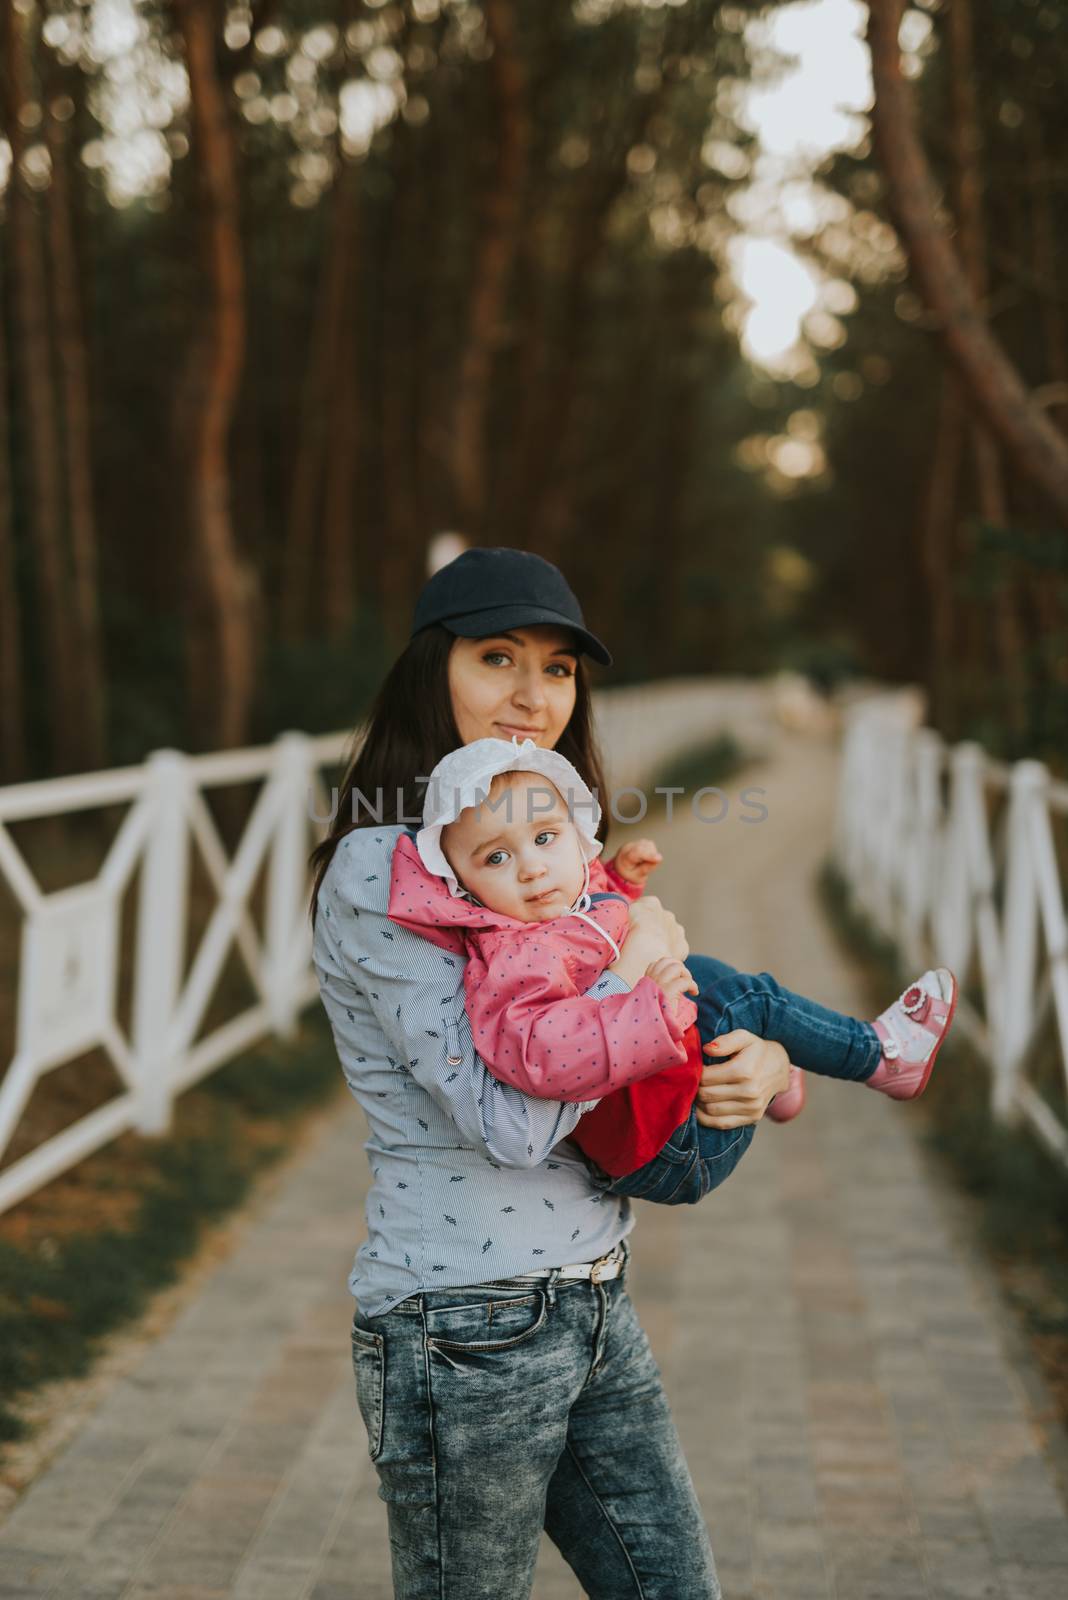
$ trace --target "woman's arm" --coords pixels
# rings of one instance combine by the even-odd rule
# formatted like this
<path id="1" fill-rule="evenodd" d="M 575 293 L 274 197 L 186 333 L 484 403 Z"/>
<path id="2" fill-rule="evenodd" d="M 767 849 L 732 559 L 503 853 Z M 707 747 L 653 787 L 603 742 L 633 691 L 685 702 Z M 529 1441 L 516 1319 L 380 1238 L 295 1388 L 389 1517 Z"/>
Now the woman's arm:
<path id="1" fill-rule="evenodd" d="M 475 1051 L 464 1007 L 462 978 L 465 962 L 387 918 L 391 853 L 400 828 L 356 829 L 343 838 L 321 888 L 315 938 L 315 960 L 321 984 L 353 984 L 367 1000 L 382 1032 L 386 1051 L 394 1051 L 423 1089 L 452 1117 L 462 1138 L 484 1149 L 504 1166 L 537 1166 L 573 1129 L 589 1103 L 567 1104 L 529 1098 L 492 1077 Z M 589 992 L 596 995 L 626 992 L 627 983 L 605 972 Z"/>

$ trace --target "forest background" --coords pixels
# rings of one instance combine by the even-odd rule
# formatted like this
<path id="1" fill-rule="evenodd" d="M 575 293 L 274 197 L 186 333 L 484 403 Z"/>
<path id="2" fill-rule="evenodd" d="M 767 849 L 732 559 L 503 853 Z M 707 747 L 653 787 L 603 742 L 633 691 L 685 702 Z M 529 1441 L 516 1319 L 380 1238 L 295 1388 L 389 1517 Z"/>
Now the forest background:
<path id="1" fill-rule="evenodd" d="M 708 0 L 310 0 L 0 0 L 0 783 L 137 761 L 163 744 L 196 751 L 352 725 L 402 642 L 435 535 L 527 547 L 561 563 L 617 658 L 614 680 L 798 668 L 828 687 L 853 674 L 923 683 L 946 738 L 978 737 L 995 756 L 1042 756 L 1063 773 L 1068 725 L 1068 206 L 1068 13 L 1044 0 L 847 0 L 752 6 Z M 841 137 L 807 140 L 802 109 L 795 138 L 771 149 L 752 108 L 790 66 L 790 38 L 834 16 L 859 52 L 869 28 L 876 82 L 844 109 Z M 761 332 L 801 281 L 801 302 L 787 343 Z"/>

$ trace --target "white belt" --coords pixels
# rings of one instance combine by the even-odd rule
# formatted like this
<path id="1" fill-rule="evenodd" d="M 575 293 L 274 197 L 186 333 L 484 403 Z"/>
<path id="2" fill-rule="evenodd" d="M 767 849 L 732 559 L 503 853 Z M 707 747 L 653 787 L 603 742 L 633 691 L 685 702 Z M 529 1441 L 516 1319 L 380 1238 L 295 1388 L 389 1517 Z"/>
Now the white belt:
<path id="1" fill-rule="evenodd" d="M 560 1279 L 588 1279 L 595 1284 L 616 1278 L 623 1269 L 625 1259 L 622 1244 L 618 1243 L 610 1252 L 594 1261 L 571 1264 L 555 1269 L 538 1269 L 516 1276 L 521 1280 L 546 1278 L 555 1274 Z"/>

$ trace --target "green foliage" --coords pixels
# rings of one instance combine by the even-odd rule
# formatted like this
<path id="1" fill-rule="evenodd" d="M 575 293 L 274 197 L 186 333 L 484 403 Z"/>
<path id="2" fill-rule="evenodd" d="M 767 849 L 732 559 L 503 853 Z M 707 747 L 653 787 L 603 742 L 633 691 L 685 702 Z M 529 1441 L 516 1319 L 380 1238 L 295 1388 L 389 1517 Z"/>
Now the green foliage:
<path id="1" fill-rule="evenodd" d="M 259 1116 L 284 1115 L 328 1094 L 338 1081 L 337 1061 L 325 1020 L 317 1010 L 302 1025 L 300 1047 L 268 1041 L 251 1053 L 238 1058 L 204 1080 L 201 1091 L 212 1098 L 231 1105 L 238 1111 Z"/>
<path id="2" fill-rule="evenodd" d="M 752 758 L 729 731 L 724 731 L 711 738 L 681 750 L 661 767 L 651 787 L 683 788 L 688 796 L 703 787 L 717 787 L 743 769 Z"/>
<path id="3" fill-rule="evenodd" d="M 832 628 L 853 636 L 865 672 L 926 683 L 932 691 L 932 720 L 946 739 L 975 738 L 1001 759 L 1038 755 L 1063 770 L 1064 730 L 1068 725 L 1068 591 L 1064 534 L 1049 527 L 1049 511 L 1005 449 L 996 451 L 1008 526 L 996 527 L 985 517 L 972 433 L 979 412 L 968 390 L 955 391 L 937 331 L 903 265 L 880 274 L 849 267 L 840 227 L 816 232 L 810 246 L 814 258 L 850 279 L 860 304 L 847 320 L 848 338 L 838 350 L 820 353 L 821 383 L 797 396 L 822 416 L 830 473 L 818 492 L 796 500 L 796 539 L 820 574 L 803 619 L 817 636 Z M 976 151 L 984 217 L 985 300 L 993 332 L 1010 361 L 1063 428 L 1065 412 L 1052 387 L 1062 379 L 1068 354 L 1064 316 L 1065 174 L 1056 157 L 1068 130 L 1061 84 L 1068 65 L 1068 12 L 1038 0 L 971 0 L 975 58 L 970 80 L 976 92 L 981 147 Z M 934 27 L 914 89 L 925 147 L 952 212 L 961 139 L 951 81 L 947 6 L 928 7 Z M 878 217 L 893 222 L 875 154 L 870 149 L 830 161 L 820 177 L 849 204 L 858 236 Z M 964 437 L 948 447 L 942 426 L 944 396 L 957 392 L 965 402 Z M 931 590 L 937 584 L 948 599 L 949 642 L 937 643 Z M 1009 664 L 999 619 L 1007 615 L 1023 645 L 1018 661 Z"/>
<path id="4" fill-rule="evenodd" d="M 432 535 L 455 526 L 474 540 L 532 547 L 564 565 L 594 625 L 617 646 L 615 679 L 795 666 L 829 687 L 851 674 L 934 681 L 924 522 L 944 365 L 903 266 L 873 235 L 886 208 L 875 158 L 865 149 L 827 161 L 817 180 L 848 203 L 797 245 L 859 295 L 839 348 L 819 348 L 816 380 L 800 387 L 753 372 L 737 348 L 737 290 L 722 274 L 754 141 L 733 110 L 750 69 L 745 31 L 755 9 L 702 0 L 664 7 L 522 0 L 512 7 L 524 142 L 518 209 L 502 297 L 489 332 L 485 497 L 470 508 L 458 488 L 455 458 L 458 386 L 484 291 L 475 281 L 491 229 L 509 210 L 497 191 L 504 122 L 478 6 L 358 6 L 340 20 L 310 0 L 285 0 L 269 17 L 278 49 L 220 40 L 217 64 L 235 135 L 246 350 L 224 486 L 238 552 L 256 584 L 257 694 L 252 737 L 352 725 L 402 642 Z M 158 193 L 118 206 L 99 167 L 108 66 L 84 51 L 74 66 L 38 39 L 33 67 L 44 82 L 58 71 L 73 108 L 71 182 L 91 389 L 91 444 L 109 694 L 109 759 L 132 763 L 160 744 L 202 749 L 189 686 L 218 619 L 207 601 L 190 495 L 191 443 L 205 393 L 211 284 L 192 118 L 177 98 L 167 136 L 172 166 Z M 1031 385 L 1055 381 L 1064 340 L 1064 79 L 1068 64 L 1065 9 L 1028 0 L 974 0 L 993 328 Z M 964 452 L 946 574 L 962 624 L 954 707 L 938 709 L 950 738 L 988 722 L 991 749 L 1005 753 L 1007 734 L 1044 752 L 1065 724 L 1067 649 L 1034 623 L 1032 584 L 1063 573 L 1063 541 L 1047 525 L 1027 486 L 1009 473 L 1010 533 L 977 526 L 974 465 Z M 0 304 L 7 344 L 14 551 L 32 771 L 48 768 L 48 629 L 40 601 L 29 427 L 13 277 L 4 273 Z M 743 460 L 747 442 L 785 430 L 796 412 L 814 413 L 827 468 L 817 479 L 790 482 Z M 986 645 L 991 611 L 1008 583 L 1019 597 L 1021 632 L 1032 641 L 1025 733 Z M 941 7 L 916 86 L 927 148 L 948 189 L 953 150 Z M 406 104 L 360 150 L 338 139 L 341 96 L 382 83 L 401 70 Z M 174 8 L 140 7 L 147 66 L 179 61 Z M 770 551 L 805 556 L 813 581 L 784 597 L 768 577 Z M 282 626 L 295 566 L 303 571 L 308 603 Z M 732 178 L 702 155 L 711 140 L 737 152 Z M 333 246 L 348 224 L 353 246 L 338 281 Z M 309 28 L 327 39 L 313 61 L 304 49 Z M 34 196 L 43 235 L 52 192 Z M 345 584 L 340 625 L 326 602 Z"/>
<path id="5" fill-rule="evenodd" d="M 787 644 L 783 649 L 780 665 L 804 675 L 823 693 L 829 695 L 862 673 L 862 660 L 858 642 L 843 631 L 823 638 L 814 638 L 806 634 Z"/>
<path id="6" fill-rule="evenodd" d="M 362 606 L 349 633 L 338 641 L 324 635 L 291 643 L 275 638 L 268 642 L 263 670 L 263 692 L 260 716 L 264 739 L 282 729 L 299 729 L 313 734 L 333 732 L 357 724 L 368 709 L 389 661 L 389 649 L 383 635 L 380 617 L 367 606 Z"/>

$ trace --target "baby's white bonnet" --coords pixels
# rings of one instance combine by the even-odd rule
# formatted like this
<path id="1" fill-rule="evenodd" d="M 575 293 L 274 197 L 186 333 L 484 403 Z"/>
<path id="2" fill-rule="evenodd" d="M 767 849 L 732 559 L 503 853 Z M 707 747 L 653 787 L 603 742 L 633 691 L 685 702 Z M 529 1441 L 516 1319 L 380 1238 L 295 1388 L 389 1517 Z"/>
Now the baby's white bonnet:
<path id="1" fill-rule="evenodd" d="M 598 801 L 570 761 L 554 750 L 539 747 L 528 737 L 521 742 L 515 734 L 510 741 L 493 738 L 479 739 L 445 755 L 431 773 L 423 811 L 423 824 L 414 841 L 424 865 L 432 873 L 445 879 L 454 898 L 464 893 L 441 847 L 441 830 L 458 817 L 463 810 L 486 802 L 493 777 L 507 771 L 533 772 L 544 776 L 559 792 L 578 831 L 586 861 L 594 859 L 603 848 L 595 833 L 602 815 Z"/>

